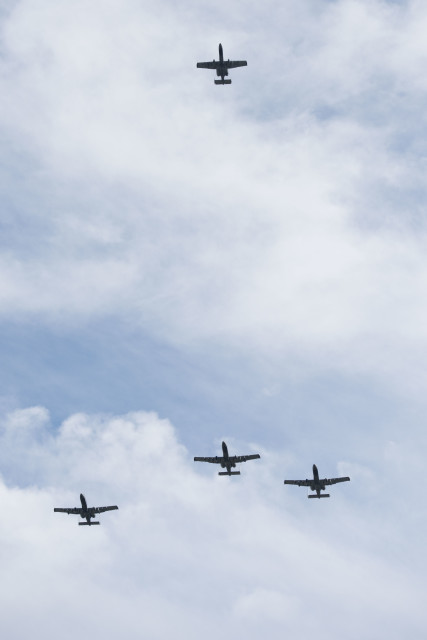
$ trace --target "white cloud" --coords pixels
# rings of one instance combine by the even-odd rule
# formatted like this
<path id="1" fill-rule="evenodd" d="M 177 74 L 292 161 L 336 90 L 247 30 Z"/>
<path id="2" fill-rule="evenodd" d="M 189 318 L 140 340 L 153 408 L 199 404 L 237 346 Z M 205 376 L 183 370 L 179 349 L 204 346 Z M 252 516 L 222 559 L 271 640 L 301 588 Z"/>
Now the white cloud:
<path id="1" fill-rule="evenodd" d="M 36 14 L 27 2 L 20 2 L 4 24 L 3 96 L 2 121 L 13 141 L 35 158 L 39 174 L 31 172 L 30 186 L 41 179 L 38 207 L 54 209 L 36 256 L 17 255 L 11 247 L 3 252 L 0 296 L 4 315 L 31 314 L 56 322 L 79 322 L 95 315 L 119 314 L 172 342 L 182 344 L 207 340 L 235 346 L 244 344 L 270 354 L 277 352 L 315 365 L 372 372 L 399 380 L 401 368 L 422 375 L 421 351 L 426 340 L 423 303 L 427 269 L 424 224 L 415 234 L 411 218 L 396 217 L 392 191 L 398 188 L 402 211 L 407 211 L 423 181 L 422 149 L 402 154 L 392 150 L 407 112 L 400 101 L 395 113 L 387 106 L 399 97 L 391 81 L 385 93 L 379 88 L 383 78 L 405 79 L 406 103 L 421 114 L 424 88 L 404 74 L 420 65 L 424 55 L 416 26 L 427 17 L 420 3 L 407 7 L 359 2 L 328 3 L 320 13 L 310 4 L 305 7 L 301 36 L 290 4 L 278 13 L 284 22 L 289 18 L 288 43 L 272 28 L 273 48 L 267 45 L 268 32 L 252 21 L 250 12 L 244 17 L 246 40 L 236 40 L 236 50 L 247 50 L 253 64 L 236 76 L 230 92 L 219 93 L 209 77 L 195 69 L 196 56 L 216 54 L 195 26 L 202 15 L 189 3 L 190 17 L 169 7 L 166 14 L 128 2 L 117 7 L 41 3 Z M 270 119 L 263 118 L 261 107 L 269 108 L 275 94 L 283 109 Z M 335 117 L 320 120 L 315 112 L 325 104 L 341 110 Z M 283 104 L 285 87 L 294 86 L 294 105 Z M 371 118 L 378 101 L 385 110 L 382 122 Z M 261 74 L 269 101 L 258 102 Z M 420 133 L 413 125 L 409 137 L 411 144 Z M 254 102 L 260 106 L 259 114 L 249 111 Z M 265 55 L 265 69 L 255 66 Z M 357 95 L 364 106 L 355 110 Z"/>
<path id="2" fill-rule="evenodd" d="M 260 467 L 246 465 L 239 479 L 219 478 L 211 467 L 204 474 L 192 461 L 189 453 L 178 443 L 173 426 L 152 413 L 139 412 L 117 417 L 71 415 L 53 435 L 45 410 L 32 408 L 4 416 L 0 442 L 0 462 L 6 480 L 0 486 L 2 510 L 1 544 L 3 551 L 1 598 L 4 606 L 0 626 L 3 636 L 18 639 L 37 626 L 37 633 L 48 639 L 61 632 L 62 637 L 94 633 L 110 639 L 124 632 L 128 638 L 177 636 L 217 638 L 220 627 L 232 635 L 243 632 L 248 638 L 257 637 L 263 628 L 274 638 L 289 634 L 301 639 L 315 630 L 318 638 L 337 637 L 347 630 L 349 638 L 387 633 L 389 638 L 398 638 L 410 628 L 415 639 L 425 633 L 423 566 L 416 563 L 393 567 L 386 553 L 376 552 L 378 543 L 387 544 L 388 532 L 376 523 L 367 522 L 349 497 L 315 505 L 300 493 L 299 500 L 290 501 L 268 458 L 259 461 Z M 118 503 L 120 511 L 103 514 L 101 526 L 91 529 L 77 527 L 77 517 L 53 513 L 53 506 L 77 506 L 79 491 L 84 491 L 90 504 Z M 25 483 L 11 484 L 6 462 L 10 451 L 10 437 L 14 433 L 15 470 L 35 460 Z M 257 482 L 261 466 L 269 466 L 270 479 Z M 44 442 L 44 459 L 38 457 L 41 438 Z M 21 429 L 26 429 L 27 441 L 20 440 Z M 270 499 L 280 490 L 280 502 Z"/>

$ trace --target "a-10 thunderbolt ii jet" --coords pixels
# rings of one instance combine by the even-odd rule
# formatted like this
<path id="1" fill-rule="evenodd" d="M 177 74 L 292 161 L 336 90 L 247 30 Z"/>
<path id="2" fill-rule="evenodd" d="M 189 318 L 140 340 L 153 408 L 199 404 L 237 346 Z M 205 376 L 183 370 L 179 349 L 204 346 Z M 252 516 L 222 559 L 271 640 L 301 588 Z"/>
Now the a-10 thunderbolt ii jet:
<path id="1" fill-rule="evenodd" d="M 343 477 L 327 479 L 327 478 L 320 479 L 318 470 L 316 465 L 313 463 L 313 479 L 299 480 L 284 480 L 284 484 L 288 484 L 300 486 L 305 486 L 310 487 L 311 491 L 316 491 L 316 494 L 310 494 L 306 497 L 311 498 L 329 498 L 331 494 L 322 494 L 321 491 L 324 491 L 326 486 L 348 481 L 350 481 L 350 477 Z"/>
<path id="2" fill-rule="evenodd" d="M 219 44 L 219 61 L 205 62 L 197 62 L 197 68 L 213 69 L 216 70 L 216 75 L 222 79 L 219 80 L 215 79 L 214 81 L 217 85 L 221 84 L 223 85 L 227 84 L 231 84 L 231 79 L 225 79 L 225 76 L 228 76 L 228 71 L 229 69 L 243 66 L 247 66 L 247 61 L 236 61 L 224 60 L 222 44 Z"/>
<path id="3" fill-rule="evenodd" d="M 194 457 L 194 461 L 206 462 L 220 464 L 222 468 L 228 469 L 227 471 L 219 472 L 218 475 L 240 475 L 240 471 L 231 471 L 232 468 L 236 467 L 236 464 L 248 461 L 248 460 L 259 459 L 261 455 L 257 454 L 238 456 L 229 456 L 228 449 L 226 443 L 222 441 L 223 456 L 209 457 Z"/>
<path id="4" fill-rule="evenodd" d="M 86 522 L 79 522 L 78 525 L 100 525 L 100 521 L 91 521 L 91 519 L 95 517 L 95 514 L 104 513 L 102 512 L 113 510 L 117 510 L 119 506 L 92 507 L 88 507 L 86 500 L 83 494 L 80 494 L 81 508 L 54 508 L 54 512 L 61 512 L 65 513 L 70 514 L 80 515 L 81 518 L 86 519 Z"/>

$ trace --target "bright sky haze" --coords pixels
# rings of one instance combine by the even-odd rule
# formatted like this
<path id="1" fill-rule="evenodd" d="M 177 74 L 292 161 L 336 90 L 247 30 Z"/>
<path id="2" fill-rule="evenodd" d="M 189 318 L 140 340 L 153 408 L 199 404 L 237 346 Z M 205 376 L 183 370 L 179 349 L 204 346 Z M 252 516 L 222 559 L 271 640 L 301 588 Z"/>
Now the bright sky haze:
<path id="1" fill-rule="evenodd" d="M 91 637 L 161 640 L 229 637 L 306 640 L 425 639 L 427 632 L 424 533 L 427 526 L 425 503 L 427 300 L 426 158 L 427 48 L 427 5 L 420 1 L 316 0 L 248 2 L 99 0 L 5 0 L 0 9 L 0 185 L 2 201 L 0 224 L 0 483 L 2 571 L 0 633 L 7 640 Z M 193 463 L 193 456 L 219 455 L 225 439 L 231 454 L 261 453 L 261 459 L 241 465 L 241 477 L 219 479 L 216 466 Z M 351 483 L 331 487 L 329 500 L 307 500 L 305 488 L 283 486 L 283 480 L 308 478 L 315 462 L 322 476 L 350 475 Z M 101 515 L 101 527 L 77 527 L 78 517 L 54 514 L 53 507 L 76 507 L 83 491 L 90 507 L 118 503 L 119 511 Z M 214 71 L 196 69 L 196 62 L 217 59 L 220 41 L 226 58 L 249 61 L 246 68 L 231 70 L 232 86 L 214 86 Z"/>

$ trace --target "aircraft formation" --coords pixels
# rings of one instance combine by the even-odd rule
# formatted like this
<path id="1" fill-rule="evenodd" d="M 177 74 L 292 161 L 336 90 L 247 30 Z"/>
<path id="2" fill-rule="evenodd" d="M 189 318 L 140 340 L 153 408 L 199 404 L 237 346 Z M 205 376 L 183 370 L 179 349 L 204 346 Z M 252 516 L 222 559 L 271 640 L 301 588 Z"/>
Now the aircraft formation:
<path id="1" fill-rule="evenodd" d="M 218 471 L 219 476 L 229 476 L 240 475 L 240 470 L 234 470 L 237 464 L 261 458 L 260 454 L 238 455 L 229 456 L 227 444 L 222 441 L 222 456 L 206 457 L 194 456 L 194 462 L 203 462 L 219 464 L 224 471 Z M 322 493 L 329 485 L 350 481 L 349 476 L 334 478 L 320 478 L 317 466 L 313 464 L 313 478 L 300 480 L 284 480 L 284 484 L 308 487 L 314 493 L 308 494 L 307 498 L 329 498 L 330 494 Z M 222 44 L 219 44 L 219 60 L 210 62 L 197 62 L 197 68 L 215 70 L 219 79 L 214 79 L 215 85 L 224 85 L 233 83 L 230 78 L 226 78 L 229 74 L 229 69 L 247 66 L 247 60 L 232 61 L 224 59 Z M 54 512 L 60 512 L 80 516 L 86 522 L 79 522 L 78 525 L 100 525 L 99 521 L 91 520 L 98 514 L 108 511 L 117 510 L 119 506 L 88 507 L 84 494 L 80 494 L 81 507 L 63 508 L 54 508 Z"/>
<path id="2" fill-rule="evenodd" d="M 239 464 L 251 460 L 260 459 L 260 454 L 238 455 L 229 456 L 227 444 L 223 441 L 222 446 L 223 456 L 207 457 L 194 457 L 194 462 L 206 462 L 220 465 L 222 469 L 227 469 L 217 473 L 221 476 L 227 476 L 240 475 L 240 471 L 231 471 Z M 343 482 L 350 481 L 350 477 L 326 478 L 320 479 L 317 466 L 313 463 L 313 478 L 302 480 L 284 480 L 284 484 L 286 484 L 309 487 L 314 493 L 307 496 L 309 498 L 329 498 L 330 494 L 322 493 L 327 486 Z M 78 525 L 100 525 L 99 521 L 91 521 L 96 515 L 104 512 L 118 509 L 118 506 L 88 507 L 84 494 L 80 494 L 81 507 L 63 508 L 54 507 L 54 512 L 58 512 L 77 515 L 87 522 L 79 522 Z"/>

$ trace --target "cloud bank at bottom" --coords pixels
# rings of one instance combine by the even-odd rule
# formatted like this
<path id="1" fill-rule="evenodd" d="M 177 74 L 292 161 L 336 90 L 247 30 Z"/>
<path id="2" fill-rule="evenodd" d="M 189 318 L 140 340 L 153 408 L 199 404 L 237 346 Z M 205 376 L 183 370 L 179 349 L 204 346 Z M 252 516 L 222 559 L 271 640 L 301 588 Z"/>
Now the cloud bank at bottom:
<path id="1" fill-rule="evenodd" d="M 305 639 L 314 633 L 318 639 L 374 637 L 400 638 L 410 631 L 413 638 L 422 638 L 427 629 L 424 604 L 426 593 L 422 573 L 374 553 L 365 538 L 376 535 L 375 527 L 363 522 L 362 512 L 352 513 L 351 496 L 334 495 L 334 501 L 307 501 L 304 494 L 287 494 L 273 453 L 266 451 L 258 463 L 243 465 L 240 478 L 218 478 L 216 466 L 195 466 L 191 457 L 211 452 L 188 452 L 180 443 L 174 426 L 153 413 L 137 412 L 117 417 L 75 414 L 54 430 L 46 408 L 34 407 L 3 415 L 0 421 L 0 507 L 1 601 L 0 634 L 11 640 L 32 636 L 48 639 L 98 636 L 105 638 L 177 638 L 260 637 Z M 79 506 L 79 493 L 84 492 L 90 506 L 118 504 L 119 511 L 100 515 L 101 527 L 77 527 L 78 517 L 53 513 L 54 506 Z"/>

